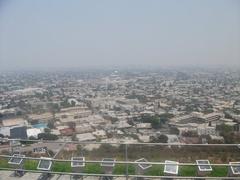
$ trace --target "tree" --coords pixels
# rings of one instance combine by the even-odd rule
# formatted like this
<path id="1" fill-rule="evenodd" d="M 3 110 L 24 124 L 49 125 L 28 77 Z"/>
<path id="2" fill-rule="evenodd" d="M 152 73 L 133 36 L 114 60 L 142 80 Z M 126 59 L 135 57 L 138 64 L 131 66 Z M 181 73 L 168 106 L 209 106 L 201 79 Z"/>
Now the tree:
<path id="1" fill-rule="evenodd" d="M 55 128 L 54 123 L 54 121 L 52 120 L 48 122 L 47 127 L 50 129 L 54 129 Z"/>
<path id="2" fill-rule="evenodd" d="M 68 122 L 68 124 L 69 128 L 73 129 L 74 131 L 76 127 L 76 123 L 74 122 Z"/>
<path id="3" fill-rule="evenodd" d="M 76 104 L 76 103 L 73 99 L 71 102 L 71 106 L 73 106 L 73 108 Z"/>
<path id="4" fill-rule="evenodd" d="M 33 144 L 37 142 L 31 141 L 19 141 L 23 144 L 27 144 L 25 145 L 29 144 Z M 31 136 L 30 135 L 29 140 L 36 140 L 38 139 L 33 136 Z"/>
<path id="5" fill-rule="evenodd" d="M 151 123 L 152 127 L 152 128 L 157 129 L 161 127 L 162 123 L 159 117 L 157 116 L 143 115 L 141 119 L 142 122 L 147 123 Z"/>
<path id="6" fill-rule="evenodd" d="M 180 133 L 178 128 L 175 127 L 171 127 L 170 130 L 171 135 L 172 134 L 179 135 L 179 133 Z"/>
<path id="7" fill-rule="evenodd" d="M 58 136 L 53 134 L 47 133 L 41 133 L 39 134 L 38 135 L 38 139 L 47 140 L 57 140 L 58 138 Z"/>
<path id="8" fill-rule="evenodd" d="M 73 142 L 74 141 L 77 141 L 78 140 L 76 134 L 74 133 L 71 138 Z"/>
<path id="9" fill-rule="evenodd" d="M 30 135 L 29 140 L 37 140 L 37 138 L 33 136 L 31 136 Z"/>
<path id="10" fill-rule="evenodd" d="M 133 120 L 129 119 L 128 118 L 127 122 L 129 125 L 134 126 L 134 124 Z"/>
<path id="11" fill-rule="evenodd" d="M 228 113 L 223 114 L 225 115 L 225 118 L 230 119 L 232 119 L 232 116 Z"/>
<path id="12" fill-rule="evenodd" d="M 44 128 L 44 132 L 46 133 L 50 133 L 52 131 L 48 128 Z"/>
<path id="13" fill-rule="evenodd" d="M 155 116 L 154 115 L 151 119 L 151 124 L 154 129 L 157 129 L 161 127 L 162 123 L 159 117 Z"/>
<path id="14" fill-rule="evenodd" d="M 166 123 L 170 118 L 174 117 L 174 115 L 169 113 L 165 113 L 160 115 L 159 116 L 159 117 L 163 123 Z"/>
<path id="15" fill-rule="evenodd" d="M 22 111 L 18 111 L 17 110 L 16 115 L 19 116 L 23 115 Z"/>
<path id="16" fill-rule="evenodd" d="M 168 141 L 168 137 L 167 136 L 162 134 L 162 136 L 161 134 L 158 138 L 158 142 L 163 143 L 167 143 Z"/>
<path id="17" fill-rule="evenodd" d="M 216 130 L 220 132 L 220 134 L 225 134 L 229 133 L 233 131 L 233 128 L 231 126 L 224 124 L 220 124 L 222 125 L 217 125 L 216 128 Z"/>
<path id="18" fill-rule="evenodd" d="M 57 103 L 48 103 L 47 105 L 50 111 L 50 112 L 55 113 L 60 111 L 60 107 L 59 106 Z"/>
<path id="19" fill-rule="evenodd" d="M 225 124 L 220 124 L 222 125 L 218 125 L 216 128 L 216 131 L 217 129 L 220 133 L 220 135 L 224 137 L 224 139 L 225 143 L 230 144 L 237 142 L 238 142 L 238 141 L 233 131 L 234 131 L 233 127 L 230 126 Z"/>
<path id="20" fill-rule="evenodd" d="M 61 107 L 66 108 L 71 107 L 71 105 L 67 102 L 69 101 L 65 100 L 60 103 Z"/>
<path id="21" fill-rule="evenodd" d="M 155 136 L 150 137 L 151 142 L 156 143 L 167 143 L 168 141 L 168 137 L 167 136 L 162 134 L 163 135 L 161 135 L 157 137 L 153 137 Z"/>

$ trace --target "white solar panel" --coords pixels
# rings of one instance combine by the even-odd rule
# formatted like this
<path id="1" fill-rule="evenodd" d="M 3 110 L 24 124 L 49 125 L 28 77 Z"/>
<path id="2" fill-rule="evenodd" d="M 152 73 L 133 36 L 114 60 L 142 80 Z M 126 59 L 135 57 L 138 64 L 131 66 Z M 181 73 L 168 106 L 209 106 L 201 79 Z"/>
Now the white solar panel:
<path id="1" fill-rule="evenodd" d="M 230 165 L 236 165 L 234 166 L 230 166 L 231 168 L 232 173 L 235 175 L 240 175 L 240 162 L 229 162 Z"/>
<path id="2" fill-rule="evenodd" d="M 71 167 L 84 167 L 85 166 L 85 162 L 83 161 L 85 161 L 85 157 L 72 157 L 71 160 Z"/>
<path id="3" fill-rule="evenodd" d="M 18 165 L 22 163 L 23 159 L 22 157 L 25 157 L 25 155 L 17 154 L 12 155 L 15 157 L 11 157 L 9 161 L 7 162 L 10 164 Z"/>
<path id="4" fill-rule="evenodd" d="M 196 160 L 196 162 L 198 166 L 199 171 L 212 171 L 212 168 L 210 164 L 209 160 Z"/>
<path id="5" fill-rule="evenodd" d="M 144 170 L 149 168 L 153 166 L 150 164 L 145 164 L 139 163 L 138 166 L 142 169 Z M 135 161 L 136 162 L 148 162 L 146 159 L 142 158 Z"/>
<path id="6" fill-rule="evenodd" d="M 39 161 L 37 169 L 40 170 L 50 170 L 52 165 L 52 159 L 51 158 L 41 157 L 41 160 Z"/>
<path id="7" fill-rule="evenodd" d="M 177 175 L 178 173 L 178 169 L 179 165 L 178 167 L 178 162 L 166 160 L 166 161 L 164 162 L 168 164 L 165 164 L 164 169 L 164 173 L 172 174 Z"/>
<path id="8" fill-rule="evenodd" d="M 111 158 L 104 158 L 102 161 L 101 166 L 106 167 L 114 167 L 115 165 L 115 159 Z"/>

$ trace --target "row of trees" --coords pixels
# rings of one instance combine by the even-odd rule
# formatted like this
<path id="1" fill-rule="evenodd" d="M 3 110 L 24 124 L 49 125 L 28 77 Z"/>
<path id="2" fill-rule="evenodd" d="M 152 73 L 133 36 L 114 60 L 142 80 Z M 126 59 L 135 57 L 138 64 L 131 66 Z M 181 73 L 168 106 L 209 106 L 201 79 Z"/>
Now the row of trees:
<path id="1" fill-rule="evenodd" d="M 143 115 L 140 120 L 141 122 L 146 123 L 151 123 L 152 127 L 152 128 L 157 129 L 161 128 L 163 124 L 165 124 L 169 119 L 170 118 L 174 116 L 172 114 L 164 113 L 166 114 L 158 115 L 153 115 L 155 116 L 147 115 Z"/>
<path id="2" fill-rule="evenodd" d="M 235 133 L 235 131 L 234 127 L 224 124 L 220 124 L 222 125 L 218 125 L 216 128 L 216 129 L 220 134 L 220 135 L 224 137 L 224 139 L 225 143 L 229 144 L 236 143 L 240 143 L 240 135 L 239 133 Z"/>

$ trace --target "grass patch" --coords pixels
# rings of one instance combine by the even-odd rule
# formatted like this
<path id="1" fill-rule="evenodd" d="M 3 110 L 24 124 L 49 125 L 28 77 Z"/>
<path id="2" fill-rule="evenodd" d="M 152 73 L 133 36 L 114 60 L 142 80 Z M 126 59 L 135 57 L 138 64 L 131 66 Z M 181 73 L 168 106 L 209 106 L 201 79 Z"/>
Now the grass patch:
<path id="1" fill-rule="evenodd" d="M 210 176 L 215 177 L 226 177 L 228 173 L 228 167 L 226 166 L 213 166 L 212 168 L 213 170 L 210 175 Z"/>
<path id="2" fill-rule="evenodd" d="M 93 173 L 99 174 L 103 174 L 103 171 L 100 165 L 101 164 L 92 163 L 90 164 L 86 164 L 84 171 L 84 173 L 95 174 Z"/>
<path id="3" fill-rule="evenodd" d="M 36 160 L 25 160 L 24 165 L 24 169 L 29 170 L 36 170 L 37 169 L 38 161 Z"/>
<path id="4" fill-rule="evenodd" d="M 70 162 L 54 162 L 52 171 L 59 172 L 72 172 L 72 168 L 71 167 Z M 213 171 L 209 174 L 209 176 L 214 177 L 226 177 L 228 173 L 228 167 L 226 166 L 214 166 L 212 167 Z M 84 173 L 94 174 L 93 173 L 99 174 L 103 174 L 103 170 L 99 163 L 90 163 L 85 165 Z M 196 176 L 197 174 L 197 167 L 195 166 L 180 166 L 179 169 L 179 176 Z M 164 176 L 164 165 L 154 165 L 146 171 L 145 175 L 154 176 Z M 29 170 L 35 170 L 37 169 L 38 161 L 36 160 L 25 160 L 24 163 L 24 169 Z M 116 164 L 116 165 L 113 170 L 113 174 L 119 174 L 117 175 L 126 174 L 126 165 L 124 164 Z M 8 159 L 4 158 L 0 158 L 0 168 L 10 168 L 10 167 L 8 163 Z M 128 172 L 130 175 L 134 175 L 136 173 L 134 165 L 129 164 L 128 168 Z"/>
<path id="5" fill-rule="evenodd" d="M 8 160 L 4 158 L 0 158 L 0 167 L 3 168 L 9 168 Z"/>
<path id="6" fill-rule="evenodd" d="M 72 172 L 72 170 L 70 162 L 54 162 L 53 165 L 52 171 L 59 172 Z"/>
<path id="7" fill-rule="evenodd" d="M 154 176 L 163 176 L 164 174 L 163 170 L 164 172 L 164 165 L 154 165 L 150 168 L 149 168 L 145 174 L 145 175 Z"/>
<path id="8" fill-rule="evenodd" d="M 196 166 L 180 166 L 179 168 L 179 172 L 180 176 L 196 176 L 197 172 L 197 170 Z"/>
<path id="9" fill-rule="evenodd" d="M 126 165 L 124 164 L 119 164 L 115 165 L 115 166 L 113 170 L 113 174 L 116 174 L 121 175 L 126 174 Z M 133 165 L 128 165 L 128 174 L 130 175 L 134 175 L 135 173 L 135 169 Z"/>

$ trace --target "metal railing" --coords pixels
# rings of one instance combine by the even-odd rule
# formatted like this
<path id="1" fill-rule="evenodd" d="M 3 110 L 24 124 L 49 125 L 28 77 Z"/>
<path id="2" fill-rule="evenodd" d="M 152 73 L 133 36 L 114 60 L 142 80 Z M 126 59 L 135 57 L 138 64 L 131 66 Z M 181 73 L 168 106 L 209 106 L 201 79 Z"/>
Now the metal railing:
<path id="1" fill-rule="evenodd" d="M 153 145 L 170 146 L 217 146 L 232 147 L 236 147 L 240 148 L 240 144 L 204 144 L 196 144 L 188 143 L 190 144 L 182 143 L 152 143 L 130 142 L 102 142 L 84 141 L 69 141 L 51 140 L 38 140 L 22 139 L 18 139 L 4 138 L 0 138 L 0 140 L 13 141 L 31 142 L 35 142 L 50 143 L 59 143 L 83 144 L 111 144 L 126 145 L 124 144 L 131 145 Z"/>
<path id="2" fill-rule="evenodd" d="M 140 178 L 138 177 L 145 178 L 155 178 L 160 179 L 158 178 L 174 179 L 172 178 L 179 179 L 229 179 L 233 180 L 233 178 L 235 179 L 234 180 L 240 179 L 240 177 L 211 177 L 189 176 L 157 176 L 139 175 L 128 175 L 129 178 Z M 67 175 L 73 176 L 74 175 L 85 176 L 89 176 L 106 177 L 126 177 L 126 175 L 101 174 L 87 173 L 78 173 L 62 172 L 48 171 L 49 174 Z M 46 173 L 46 171 L 36 170 L 32 170 L 18 169 L 4 168 L 0 168 L 0 170 L 11 171 L 21 171 L 33 173 Z"/>

